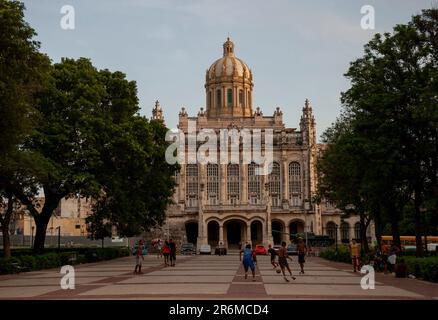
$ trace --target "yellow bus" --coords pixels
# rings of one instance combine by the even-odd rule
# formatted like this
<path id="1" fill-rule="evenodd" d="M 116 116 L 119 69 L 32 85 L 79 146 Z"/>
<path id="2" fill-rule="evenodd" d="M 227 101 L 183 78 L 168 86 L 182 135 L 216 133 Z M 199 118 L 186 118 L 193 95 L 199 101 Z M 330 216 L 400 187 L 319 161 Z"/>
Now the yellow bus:
<path id="1" fill-rule="evenodd" d="M 403 248 L 407 247 L 411 247 L 411 248 L 416 246 L 416 237 L 414 236 L 400 236 L 400 241 Z M 426 239 L 427 237 L 428 250 L 433 251 L 434 251 L 438 244 L 438 236 L 427 236 Z M 391 244 L 393 240 L 393 236 L 382 236 L 382 243 L 385 244 Z M 425 242 L 425 238 L 426 237 L 422 236 L 423 245 Z"/>

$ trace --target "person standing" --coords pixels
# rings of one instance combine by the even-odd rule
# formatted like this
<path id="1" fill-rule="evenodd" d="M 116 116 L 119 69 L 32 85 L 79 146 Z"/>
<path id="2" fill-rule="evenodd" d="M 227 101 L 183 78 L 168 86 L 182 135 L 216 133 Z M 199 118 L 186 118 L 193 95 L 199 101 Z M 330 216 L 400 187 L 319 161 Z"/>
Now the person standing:
<path id="1" fill-rule="evenodd" d="M 253 262 L 256 266 L 257 264 L 257 256 L 256 247 L 255 245 L 252 251 L 252 256 Z"/>
<path id="2" fill-rule="evenodd" d="M 299 238 L 298 247 L 297 245 L 298 256 L 298 260 L 301 269 L 300 274 L 304 274 L 304 269 L 305 257 L 307 252 L 307 248 L 302 238 Z"/>
<path id="3" fill-rule="evenodd" d="M 359 264 L 360 248 L 355 239 L 354 240 L 353 238 L 352 243 L 350 246 L 350 251 L 353 267 L 353 272 L 359 271 Z"/>
<path id="4" fill-rule="evenodd" d="M 176 257 L 176 246 L 175 242 L 171 239 L 169 240 L 170 256 L 170 260 L 171 266 L 175 267 Z"/>
<path id="5" fill-rule="evenodd" d="M 136 263 L 135 267 L 134 274 L 142 274 L 141 267 L 142 269 L 142 261 L 144 260 L 143 251 L 143 240 L 139 240 L 136 252 Z"/>
<path id="6" fill-rule="evenodd" d="M 245 271 L 245 279 L 247 279 L 248 273 L 247 275 L 249 267 L 250 268 L 252 273 L 253 279 L 253 281 L 257 281 L 255 279 L 255 266 L 253 260 L 253 254 L 250 243 L 249 245 L 248 243 L 244 249 L 240 251 L 239 259 L 243 262 L 243 266 Z M 243 254 L 243 261 L 242 258 L 242 252 Z"/>
<path id="7" fill-rule="evenodd" d="M 271 260 L 271 265 L 273 265 L 273 269 L 277 269 L 276 268 L 278 265 L 275 260 L 276 260 L 277 253 L 274 248 L 273 250 L 271 243 L 270 245 L 269 243 L 268 248 L 268 253 L 270 254 Z"/>
<path id="8" fill-rule="evenodd" d="M 168 241 L 166 240 L 163 246 L 162 252 L 163 252 L 165 266 L 169 266 L 169 261 L 170 249 Z"/>
<path id="9" fill-rule="evenodd" d="M 283 274 L 284 279 L 286 282 L 290 282 L 289 281 L 286 277 L 285 273 L 285 269 L 286 267 L 288 271 L 293 281 L 294 280 L 296 279 L 292 274 L 290 267 L 289 267 L 287 259 L 292 260 L 288 255 L 285 241 L 283 241 L 280 248 L 278 253 L 279 259 L 279 263 L 281 270 Z"/>

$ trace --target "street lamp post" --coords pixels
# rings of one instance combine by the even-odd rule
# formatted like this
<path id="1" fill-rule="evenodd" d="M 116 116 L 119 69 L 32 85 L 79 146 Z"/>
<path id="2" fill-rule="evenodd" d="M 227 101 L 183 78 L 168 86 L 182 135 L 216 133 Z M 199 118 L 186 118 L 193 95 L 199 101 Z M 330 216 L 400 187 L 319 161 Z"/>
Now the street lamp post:
<path id="1" fill-rule="evenodd" d="M 60 251 L 61 235 L 61 226 L 59 226 L 56 228 L 58 231 L 58 251 Z"/>

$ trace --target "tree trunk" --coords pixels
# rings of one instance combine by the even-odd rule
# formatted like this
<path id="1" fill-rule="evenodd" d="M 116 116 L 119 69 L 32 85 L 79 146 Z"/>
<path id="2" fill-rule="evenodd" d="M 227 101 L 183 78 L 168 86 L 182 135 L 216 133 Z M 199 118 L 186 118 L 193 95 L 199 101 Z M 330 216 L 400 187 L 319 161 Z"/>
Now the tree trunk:
<path id="1" fill-rule="evenodd" d="M 36 232 L 35 236 L 33 249 L 35 253 L 40 253 L 44 250 L 47 228 L 49 222 L 54 210 L 56 209 L 58 205 L 60 200 L 56 197 L 51 197 L 49 196 L 45 198 L 45 202 L 41 213 L 34 217 L 35 222 L 36 226 Z"/>
<path id="2" fill-rule="evenodd" d="M 369 248 L 366 233 L 367 228 L 367 224 L 365 223 L 365 219 L 364 214 L 360 214 L 360 231 L 361 241 L 361 245 L 365 253 L 368 254 L 369 252 Z"/>
<path id="3" fill-rule="evenodd" d="M 414 195 L 414 203 L 415 219 L 414 217 L 415 222 L 415 226 L 416 246 L 416 256 L 418 257 L 422 257 L 423 255 L 423 251 L 422 234 L 423 236 L 421 213 L 421 189 L 417 184 L 415 188 Z"/>
<path id="4" fill-rule="evenodd" d="M 378 248 L 381 248 L 382 229 L 382 221 L 380 208 L 376 210 L 374 214 L 375 233 Z"/>
<path id="5" fill-rule="evenodd" d="M 392 231 L 393 244 L 397 246 L 397 247 L 401 249 L 400 233 L 399 228 L 398 217 L 399 215 L 394 211 L 396 210 L 395 206 L 393 206 L 391 211 L 390 212 L 391 231 Z"/>
<path id="6" fill-rule="evenodd" d="M 4 226 L 2 223 L 1 231 L 2 229 L 3 237 L 3 244 L 4 258 L 10 258 L 11 256 L 10 239 L 9 230 L 9 226 L 5 224 Z"/>
<path id="7" fill-rule="evenodd" d="M 10 222 L 13 212 L 13 197 L 12 193 L 8 193 L 8 203 L 6 211 L 4 217 L 0 217 L 1 227 L 3 238 L 3 242 L 4 258 L 10 258 L 11 256 L 10 235 L 9 230 L 9 226 Z"/>

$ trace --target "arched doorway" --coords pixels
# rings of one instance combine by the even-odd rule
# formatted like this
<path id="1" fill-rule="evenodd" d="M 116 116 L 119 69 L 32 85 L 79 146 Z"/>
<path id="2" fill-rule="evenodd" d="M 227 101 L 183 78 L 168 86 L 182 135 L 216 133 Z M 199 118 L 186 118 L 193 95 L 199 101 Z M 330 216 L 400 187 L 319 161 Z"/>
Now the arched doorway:
<path id="1" fill-rule="evenodd" d="M 277 221 L 272 221 L 272 235 L 274 243 L 274 245 L 280 245 L 282 241 L 283 237 L 284 230 L 283 225 L 281 222 Z"/>
<path id="2" fill-rule="evenodd" d="M 189 222 L 185 224 L 186 234 L 186 238 L 188 243 L 192 243 L 196 245 L 197 241 L 198 233 L 198 223 L 196 222 Z"/>
<path id="3" fill-rule="evenodd" d="M 294 221 L 290 223 L 289 228 L 291 234 L 304 233 L 304 223 L 301 221 Z"/>
<path id="4" fill-rule="evenodd" d="M 238 249 L 239 247 L 239 243 L 243 245 L 246 240 L 244 236 L 244 232 L 246 225 L 243 221 L 237 220 L 230 220 L 225 223 L 226 234 L 227 244 L 229 249 Z"/>
<path id="5" fill-rule="evenodd" d="M 219 239 L 219 226 L 218 222 L 214 221 L 210 221 L 208 224 L 207 228 L 208 236 L 208 245 L 209 243 L 212 247 L 216 247 L 218 245 Z"/>
<path id="6" fill-rule="evenodd" d="M 251 224 L 251 241 L 253 245 L 260 244 L 262 244 L 263 238 L 263 227 L 261 222 L 259 221 L 253 221 Z"/>

